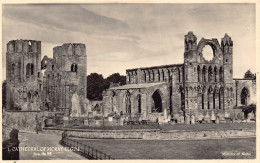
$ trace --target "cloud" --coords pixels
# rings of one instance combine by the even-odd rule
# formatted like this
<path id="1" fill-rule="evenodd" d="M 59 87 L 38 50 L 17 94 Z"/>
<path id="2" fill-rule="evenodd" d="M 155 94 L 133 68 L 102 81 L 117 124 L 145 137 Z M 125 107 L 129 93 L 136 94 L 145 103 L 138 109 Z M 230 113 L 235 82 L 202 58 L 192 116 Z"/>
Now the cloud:
<path id="1" fill-rule="evenodd" d="M 49 27 L 53 28 L 57 28 L 69 31 L 75 31 L 82 32 L 87 34 L 91 34 L 98 31 L 104 31 L 101 33 L 108 33 L 111 31 L 115 31 L 120 32 L 129 30 L 128 24 L 120 20 L 115 19 L 100 15 L 93 12 L 85 9 L 78 5 L 4 5 L 3 10 L 3 16 L 18 20 L 21 20 L 28 23 L 32 23 L 37 25 Z"/>
<path id="2" fill-rule="evenodd" d="M 88 74 L 91 72 L 97 72 L 106 76 L 115 72 L 119 72 L 125 75 L 125 69 L 139 67 L 145 67 L 169 64 L 182 63 L 184 50 L 184 37 L 189 31 L 193 31 L 199 41 L 202 37 L 207 38 L 216 38 L 220 41 L 226 32 L 231 36 L 234 42 L 234 77 L 241 77 L 247 68 L 256 71 L 256 65 L 250 63 L 255 63 L 256 58 L 255 45 L 255 4 L 82 4 L 78 5 L 64 4 L 40 4 L 36 5 L 3 5 L 3 62 L 3 67 L 5 63 L 6 42 L 15 39 L 30 39 L 42 41 L 42 56 L 47 55 L 52 57 L 52 47 L 71 42 L 86 44 L 86 50 L 88 58 L 87 64 Z M 240 67 L 242 60 L 244 64 Z"/>

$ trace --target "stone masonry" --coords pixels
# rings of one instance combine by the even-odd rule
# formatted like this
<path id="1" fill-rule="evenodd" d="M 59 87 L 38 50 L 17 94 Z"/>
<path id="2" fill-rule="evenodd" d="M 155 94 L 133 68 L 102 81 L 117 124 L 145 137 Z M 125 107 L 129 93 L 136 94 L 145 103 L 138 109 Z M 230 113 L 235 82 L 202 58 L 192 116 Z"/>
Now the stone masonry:
<path id="1" fill-rule="evenodd" d="M 256 96 L 255 80 L 249 80 L 233 79 L 233 40 L 226 34 L 221 40 L 220 44 L 217 39 L 206 39 L 202 38 L 198 43 L 197 38 L 192 32 L 188 32 L 184 39 L 184 64 L 165 65 L 153 67 L 139 68 L 126 70 L 127 80 L 127 85 L 110 88 L 104 92 L 103 105 L 105 115 L 113 114 L 136 116 L 143 120 L 152 120 L 156 119 L 160 122 L 168 122 L 170 117 L 174 117 L 180 123 L 184 122 L 191 123 L 197 120 L 216 120 L 216 118 L 222 120 L 233 115 L 233 105 L 249 105 Z M 213 58 L 207 61 L 203 56 L 203 48 L 208 45 L 213 49 Z M 240 95 L 244 88 L 245 95 Z M 243 99 L 241 104 L 241 96 Z"/>

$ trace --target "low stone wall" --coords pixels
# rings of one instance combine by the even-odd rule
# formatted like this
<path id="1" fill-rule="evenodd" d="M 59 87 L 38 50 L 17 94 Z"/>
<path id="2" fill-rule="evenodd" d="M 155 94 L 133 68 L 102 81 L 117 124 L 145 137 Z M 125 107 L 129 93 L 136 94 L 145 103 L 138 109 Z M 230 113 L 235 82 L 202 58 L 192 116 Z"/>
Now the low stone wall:
<path id="1" fill-rule="evenodd" d="M 43 113 L 38 111 L 4 111 L 3 114 L 3 125 L 5 125 L 9 127 L 18 129 L 19 130 L 34 131 L 35 133 L 36 129 L 36 122 L 37 122 L 43 125 Z"/>
<path id="2" fill-rule="evenodd" d="M 241 137 L 256 136 L 256 131 L 254 130 L 231 130 L 199 131 L 178 131 L 172 132 L 150 131 L 118 131 L 115 130 L 111 131 L 65 131 L 67 132 L 67 136 L 72 137 L 84 138 L 89 139 L 134 139 L 155 140 L 186 140 L 203 139 L 224 138 Z"/>

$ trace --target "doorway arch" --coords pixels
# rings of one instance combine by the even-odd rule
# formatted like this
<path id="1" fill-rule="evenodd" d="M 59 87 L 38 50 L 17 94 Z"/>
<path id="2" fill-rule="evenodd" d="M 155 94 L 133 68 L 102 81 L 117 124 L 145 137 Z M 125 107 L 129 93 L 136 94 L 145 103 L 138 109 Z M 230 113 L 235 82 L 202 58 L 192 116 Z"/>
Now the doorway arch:
<path id="1" fill-rule="evenodd" d="M 157 113 L 161 113 L 162 111 L 162 98 L 161 94 L 159 90 L 157 90 L 153 93 L 152 97 L 153 101 L 152 106 L 152 113 L 157 112 Z"/>
<path id="2" fill-rule="evenodd" d="M 245 106 L 249 105 L 248 104 L 249 98 L 248 100 L 249 94 L 249 92 L 247 88 L 245 87 L 244 87 L 241 92 L 241 104 Z"/>

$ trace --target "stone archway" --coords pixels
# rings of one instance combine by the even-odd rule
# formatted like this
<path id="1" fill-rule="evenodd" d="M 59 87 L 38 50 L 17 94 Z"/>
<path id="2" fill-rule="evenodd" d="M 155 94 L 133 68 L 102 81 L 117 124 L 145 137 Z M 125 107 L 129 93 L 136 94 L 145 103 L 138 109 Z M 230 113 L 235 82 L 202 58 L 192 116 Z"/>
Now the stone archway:
<path id="1" fill-rule="evenodd" d="M 245 106 L 247 106 L 249 101 L 249 90 L 245 87 L 244 87 L 241 92 L 240 98 L 241 100 L 241 104 Z"/>
<path id="2" fill-rule="evenodd" d="M 157 112 L 157 113 L 161 113 L 163 111 L 163 107 L 162 98 L 161 94 L 159 90 L 157 90 L 153 93 L 152 97 L 153 101 L 152 106 L 152 113 Z"/>

